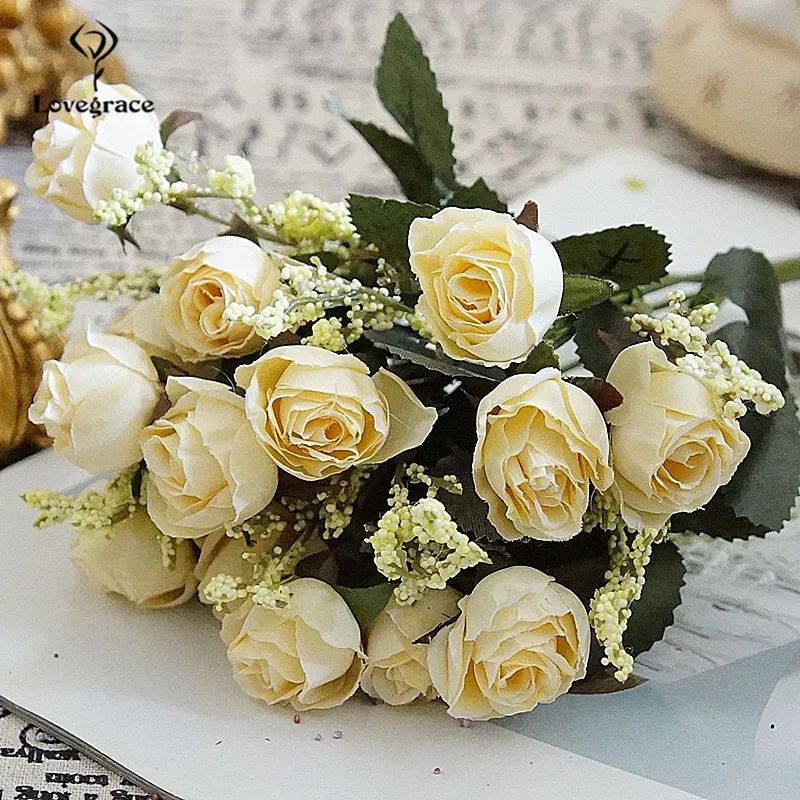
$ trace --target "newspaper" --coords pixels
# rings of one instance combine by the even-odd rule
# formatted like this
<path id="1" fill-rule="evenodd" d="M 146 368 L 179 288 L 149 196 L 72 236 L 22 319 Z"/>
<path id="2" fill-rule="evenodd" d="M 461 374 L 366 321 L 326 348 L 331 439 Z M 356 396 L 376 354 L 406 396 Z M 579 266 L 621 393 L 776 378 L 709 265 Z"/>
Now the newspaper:
<path id="1" fill-rule="evenodd" d="M 437 73 L 455 130 L 456 153 L 465 178 L 481 175 L 506 197 L 513 197 L 602 148 L 619 144 L 639 144 L 710 174 L 730 178 L 775 197 L 789 199 L 796 185 L 742 166 L 686 134 L 658 111 L 648 88 L 650 47 L 655 28 L 673 0 L 294 0 L 169 0 L 85 0 L 83 7 L 113 29 L 136 88 L 154 101 L 161 117 L 176 106 L 203 112 L 204 120 L 181 131 L 176 140 L 186 150 L 197 150 L 212 161 L 234 151 L 246 155 L 254 165 L 260 197 L 265 202 L 297 187 L 331 200 L 353 191 L 397 196 L 397 187 L 362 139 L 330 111 L 325 95 L 332 91 L 351 115 L 392 123 L 380 108 L 371 83 L 386 23 L 398 9 L 404 11 L 422 41 Z M 22 214 L 13 231 L 13 247 L 20 264 L 49 280 L 67 280 L 97 269 L 122 268 L 163 261 L 195 241 L 203 227 L 174 210 L 158 209 L 134 221 L 142 252 L 123 254 L 114 235 L 70 221 L 40 199 L 22 195 Z M 145 798 L 147 794 L 11 715 L 0 712 L 0 800 L 34 798 L 95 800 Z M 0 173 L 20 181 L 30 157 L 26 142 L 0 149 Z"/>

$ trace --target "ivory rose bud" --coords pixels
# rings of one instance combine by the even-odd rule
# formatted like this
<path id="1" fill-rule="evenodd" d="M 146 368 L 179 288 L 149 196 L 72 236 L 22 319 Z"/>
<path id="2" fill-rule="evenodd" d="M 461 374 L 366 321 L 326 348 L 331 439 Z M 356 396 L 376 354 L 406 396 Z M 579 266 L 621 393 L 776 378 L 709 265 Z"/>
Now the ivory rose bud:
<path id="1" fill-rule="evenodd" d="M 633 529 L 661 528 L 673 513 L 695 511 L 711 500 L 718 488 L 728 482 L 749 451 L 750 442 L 736 421 L 724 418 L 712 392 L 698 380 L 671 363 L 663 352 L 650 341 L 625 348 L 616 358 L 606 379 L 623 395 L 623 404 L 605 414 L 611 426 L 611 449 L 615 472 L 614 493 L 619 497 L 623 521 Z"/>
<path id="2" fill-rule="evenodd" d="M 144 300 L 137 301 L 113 322 L 110 328 L 111 333 L 131 339 L 141 346 L 151 357 L 159 358 L 180 366 L 187 366 L 177 354 L 175 345 L 166 332 L 161 314 L 162 298 L 158 295 L 153 295 Z"/>
<path id="3" fill-rule="evenodd" d="M 227 657 L 232 666 L 234 679 L 247 694 L 271 705 L 286 702 L 298 711 L 331 708 L 342 704 L 355 693 L 363 666 L 359 626 L 345 601 L 330 585 L 313 578 L 300 578 L 289 583 L 291 598 L 285 607 L 278 608 L 256 605 L 248 599 L 235 611 L 224 616 L 221 637 L 228 646 Z"/>
<path id="4" fill-rule="evenodd" d="M 60 361 L 51 360 L 44 364 L 42 380 L 29 411 L 30 421 L 43 426 L 53 440 L 56 452 L 70 462 L 94 474 L 98 475 L 120 470 L 141 460 L 140 434 L 151 421 L 158 402 L 164 393 L 156 371 L 146 352 L 135 343 L 119 336 L 101 333 L 90 326 L 69 340 Z"/>
<path id="5" fill-rule="evenodd" d="M 404 705 L 419 699 L 430 700 L 436 696 L 427 665 L 428 644 L 420 640 L 457 616 L 460 593 L 449 587 L 444 589 L 429 591 L 412 605 L 398 605 L 393 597 L 385 609 L 378 615 L 369 634 L 367 649 L 367 664 L 361 679 L 361 687 L 369 696 L 391 705 Z"/>
<path id="6" fill-rule="evenodd" d="M 162 532 L 175 538 L 196 538 L 244 521 L 264 509 L 277 490 L 277 468 L 256 439 L 245 415 L 243 399 L 220 383 L 194 378 L 172 378 L 167 381 L 167 395 L 173 406 L 142 433 L 142 449 L 148 472 L 146 485 L 148 514 Z"/>
<path id="7" fill-rule="evenodd" d="M 29 166 L 25 176 L 26 185 L 36 194 L 48 200 L 69 216 L 83 222 L 93 222 L 93 209 L 102 200 L 110 200 L 114 188 L 135 192 L 141 187 L 143 179 L 134 160 L 135 148 L 149 142 L 160 146 L 159 120 L 154 112 L 123 113 L 112 109 L 96 116 L 85 109 L 95 101 L 105 108 L 120 101 L 146 103 L 145 98 L 125 83 L 110 85 L 98 82 L 96 95 L 91 75 L 75 82 L 68 90 L 66 100 L 72 106 L 67 111 L 63 106 L 57 111 L 50 111 L 48 124 L 36 132 L 33 139 L 33 163 Z"/>
<path id="8" fill-rule="evenodd" d="M 179 356 L 190 362 L 243 356 L 259 350 L 264 343 L 251 326 L 225 319 L 224 312 L 231 302 L 259 308 L 269 303 L 280 282 L 280 270 L 269 254 L 252 241 L 239 236 L 228 235 L 213 238 L 196 245 L 174 260 L 161 280 L 160 293 L 162 300 L 161 313 L 164 326 Z"/>
<path id="9" fill-rule="evenodd" d="M 482 399 L 477 412 L 478 438 L 473 459 L 473 475 L 476 491 L 489 505 L 489 520 L 504 539 L 513 540 L 528 537 L 541 540 L 564 541 L 582 531 L 582 519 L 588 505 L 592 484 L 601 491 L 607 490 L 614 478 L 609 462 L 609 440 L 603 416 L 593 400 L 580 388 L 563 380 L 558 370 L 547 368 L 533 374 L 520 374 L 508 378 Z"/>
<path id="10" fill-rule="evenodd" d="M 574 681 L 584 678 L 590 645 L 590 627 L 587 612 L 577 597 L 550 577 L 532 567 L 514 566 L 491 574 L 478 583 L 472 594 L 460 600 L 461 615 L 456 622 L 437 633 L 428 649 L 428 663 L 433 684 L 448 707 L 448 714 L 457 718 L 484 720 L 530 711 L 540 703 L 550 703 L 568 690 Z"/>
<path id="11" fill-rule="evenodd" d="M 430 218 L 417 218 L 411 223 L 408 240 L 411 267 L 421 283 L 422 293 L 419 305 L 433 336 L 447 355 L 453 358 L 488 365 L 507 366 L 512 362 L 524 360 L 550 327 L 558 314 L 563 288 L 563 275 L 559 257 L 551 243 L 541 235 L 517 223 L 507 214 L 481 209 L 445 208 Z"/>
<path id="12" fill-rule="evenodd" d="M 194 570 L 196 559 L 194 547 L 187 541 L 174 541 L 174 564 L 167 568 L 162 561 L 162 550 L 158 540 L 159 531 L 142 508 L 109 529 L 81 531 L 71 551 L 72 561 L 83 571 L 99 591 L 123 597 L 138 606 L 147 608 L 172 607 L 186 602 L 194 596 L 197 585 Z"/>
<path id="13" fill-rule="evenodd" d="M 357 465 L 380 463 L 421 444 L 430 432 L 437 417 L 436 409 L 423 406 L 405 383 L 390 372 L 382 369 L 372 378 L 365 363 L 351 355 L 334 353 L 314 346 L 286 346 L 273 349 L 252 364 L 239 367 L 236 372 L 236 383 L 246 389 L 245 404 L 248 418 L 267 451 L 281 468 L 301 479 L 318 481 Z"/>

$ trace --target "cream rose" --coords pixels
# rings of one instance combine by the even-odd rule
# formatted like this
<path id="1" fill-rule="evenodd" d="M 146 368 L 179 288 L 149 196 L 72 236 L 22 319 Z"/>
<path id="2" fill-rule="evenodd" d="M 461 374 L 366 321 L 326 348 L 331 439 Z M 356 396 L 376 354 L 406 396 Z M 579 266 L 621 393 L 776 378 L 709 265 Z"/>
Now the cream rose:
<path id="1" fill-rule="evenodd" d="M 422 286 L 420 308 L 437 341 L 449 357 L 489 365 L 507 366 L 512 362 L 524 360 L 550 327 L 558 314 L 563 288 L 563 275 L 559 257 L 551 243 L 541 235 L 517 223 L 509 215 L 481 209 L 446 208 L 429 218 L 417 218 L 411 223 L 408 240 L 411 266 Z"/>
<path id="2" fill-rule="evenodd" d="M 159 295 L 154 295 L 144 300 L 137 301 L 114 321 L 110 328 L 110 332 L 131 339 L 141 346 L 151 357 L 161 358 L 173 364 L 183 365 L 183 359 L 177 355 L 175 343 L 171 340 L 166 331 L 161 314 L 162 300 Z"/>
<path id="3" fill-rule="evenodd" d="M 228 646 L 227 657 L 232 666 L 234 679 L 246 693 L 269 704 L 288 702 L 296 710 L 324 709 L 340 705 L 355 693 L 363 666 L 359 626 L 342 597 L 329 585 L 313 578 L 301 578 L 290 583 L 291 599 L 284 608 L 275 608 L 256 605 L 249 600 L 223 619 L 221 637 Z"/>
<path id="4" fill-rule="evenodd" d="M 631 528 L 662 527 L 673 513 L 695 511 L 711 500 L 719 487 L 729 481 L 749 450 L 750 442 L 736 421 L 723 418 L 712 394 L 699 380 L 683 372 L 668 360 L 665 354 L 651 342 L 644 342 L 625 349 L 618 355 L 608 375 L 608 380 L 623 396 L 623 404 L 605 414 L 611 426 L 611 449 L 615 474 L 614 491 L 620 500 L 623 519 Z"/>
<path id="5" fill-rule="evenodd" d="M 534 374 L 522 374 L 509 377 L 482 399 L 477 412 L 478 438 L 473 459 L 473 475 L 476 491 L 489 505 L 489 520 L 504 539 L 513 540 L 528 537 L 541 540 L 567 540 L 582 531 L 582 519 L 588 505 L 592 484 L 601 491 L 607 490 L 614 478 L 609 462 L 609 440 L 604 419 L 596 404 L 584 391 L 562 379 L 558 369 L 546 368 Z"/>
<path id="6" fill-rule="evenodd" d="M 142 435 L 142 450 L 148 471 L 146 484 L 148 513 L 161 532 L 176 538 L 195 538 L 217 531 L 227 524 L 237 524 L 260 512 L 272 500 L 277 488 L 277 468 L 257 440 L 245 416 L 243 400 L 221 383 L 188 377 L 168 379 L 167 394 L 172 405 L 164 416 L 145 429 Z"/>
<path id="7" fill-rule="evenodd" d="M 99 82 L 95 95 L 91 75 L 74 83 L 68 90 L 66 99 L 72 106 L 69 112 L 63 108 L 49 114 L 49 123 L 35 133 L 33 141 L 33 161 L 25 175 L 25 183 L 34 193 L 47 199 L 68 215 L 83 222 L 93 222 L 93 208 L 102 200 L 110 200 L 114 188 L 135 192 L 142 184 L 143 178 L 137 171 L 134 155 L 137 146 L 150 142 L 160 147 L 159 117 L 153 112 L 122 113 L 112 110 L 95 117 L 84 108 L 95 100 L 101 104 L 121 101 L 143 103 L 145 98 L 126 84 L 109 85 Z"/>
<path id="8" fill-rule="evenodd" d="M 281 468 L 301 479 L 319 480 L 341 472 L 355 465 L 380 463 L 421 444 L 430 432 L 437 417 L 436 409 L 423 406 L 402 380 L 383 369 L 371 378 L 367 366 L 354 356 L 335 353 L 313 346 L 285 346 L 273 349 L 252 364 L 239 367 L 236 372 L 236 382 L 246 389 L 245 404 L 248 418 L 267 451 Z"/>
<path id="9" fill-rule="evenodd" d="M 71 558 L 99 591 L 123 597 L 138 606 L 148 608 L 173 607 L 186 602 L 194 596 L 197 585 L 194 570 L 196 559 L 194 547 L 187 541 L 174 541 L 174 564 L 168 567 L 163 566 L 161 547 L 158 540 L 159 531 L 141 508 L 108 530 L 92 530 L 80 532 L 71 552 Z"/>
<path id="10" fill-rule="evenodd" d="M 361 679 L 361 687 L 369 696 L 391 705 L 404 705 L 419 699 L 430 700 L 436 696 L 427 665 L 428 643 L 419 641 L 458 615 L 458 601 L 462 594 L 449 587 L 442 590 L 429 591 L 412 605 L 400 606 L 392 598 L 384 610 L 377 617 L 369 634 L 367 646 L 367 664 Z"/>
<path id="11" fill-rule="evenodd" d="M 60 361 L 51 360 L 44 364 L 42 380 L 29 411 L 30 421 L 43 426 L 53 440 L 56 452 L 70 462 L 94 474 L 103 474 L 120 470 L 141 460 L 140 436 L 143 429 L 150 423 L 163 390 L 154 367 L 146 352 L 135 343 L 119 336 L 100 333 L 89 324 L 86 329 L 69 340 Z"/>
<path id="12" fill-rule="evenodd" d="M 160 295 L 162 302 L 160 311 L 166 332 L 173 341 L 178 355 L 187 361 L 194 362 L 224 357 L 233 358 L 253 353 L 262 347 L 263 341 L 249 325 L 227 320 L 223 314 L 231 302 L 258 308 L 268 304 L 280 281 L 280 269 L 270 255 L 250 240 L 237 236 L 229 235 L 212 238 L 196 245 L 174 260 L 161 280 Z"/>
<path id="13" fill-rule="evenodd" d="M 448 713 L 455 718 L 483 720 L 530 711 L 540 703 L 550 703 L 569 689 L 573 682 L 584 677 L 590 644 L 590 627 L 586 610 L 574 594 L 540 571 L 530 567 L 516 566 L 495 572 L 480 581 L 471 594 L 460 601 L 461 615 L 456 622 L 440 631 L 434 638 L 428 650 L 428 665 L 434 686 L 448 706 Z"/>

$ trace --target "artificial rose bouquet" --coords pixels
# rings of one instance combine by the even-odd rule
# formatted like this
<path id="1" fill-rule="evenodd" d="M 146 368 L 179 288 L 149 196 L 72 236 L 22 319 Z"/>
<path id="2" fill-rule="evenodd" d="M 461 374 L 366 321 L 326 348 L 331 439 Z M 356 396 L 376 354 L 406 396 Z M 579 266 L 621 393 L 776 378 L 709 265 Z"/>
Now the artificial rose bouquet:
<path id="1" fill-rule="evenodd" d="M 670 249 L 660 234 L 639 224 L 550 242 L 537 231 L 536 206 L 530 202 L 516 218 L 481 179 L 466 187 L 457 181 L 449 121 L 426 58 L 403 17 L 390 24 L 376 82 L 380 99 L 408 136 L 347 119 L 394 172 L 408 202 L 351 195 L 346 203 L 327 203 L 299 191 L 266 207 L 256 201 L 252 168 L 244 158 L 229 155 L 218 170 L 167 145 L 171 131 L 192 116 L 175 112 L 160 124 L 149 114 L 132 127 L 111 112 L 96 118 L 61 109 L 36 136 L 28 186 L 80 220 L 103 224 L 130 242 L 133 216 L 158 203 L 223 224 L 225 229 L 160 268 L 96 276 L 68 286 L 33 291 L 49 329 L 57 329 L 77 295 L 135 298 L 108 333 L 90 327 L 72 338 L 61 360 L 48 362 L 29 417 L 46 429 L 61 456 L 95 474 L 115 473 L 107 484 L 76 497 L 31 490 L 24 499 L 41 510 L 38 526 L 70 520 L 79 533 L 72 557 L 97 587 L 145 607 L 171 607 L 197 596 L 217 615 L 235 679 L 250 696 L 302 710 L 338 706 L 360 689 L 394 706 L 440 696 L 456 718 L 486 719 L 530 710 L 607 671 L 625 684 L 636 654 L 660 638 L 678 602 L 683 570 L 672 534 L 690 531 L 729 538 L 776 531 L 789 516 L 800 480 L 797 416 L 786 386 L 778 275 L 762 255 L 740 249 L 715 257 L 704 274 L 682 279 L 696 291 L 665 294 Z M 739 304 L 748 320 L 714 328 L 719 300 Z M 99 92 L 132 97 L 131 88 L 117 85 Z M 577 359 L 563 355 L 569 342 L 577 345 Z M 221 218 L 212 201 L 233 211 Z M 69 95 L 86 95 L 84 80 Z"/>

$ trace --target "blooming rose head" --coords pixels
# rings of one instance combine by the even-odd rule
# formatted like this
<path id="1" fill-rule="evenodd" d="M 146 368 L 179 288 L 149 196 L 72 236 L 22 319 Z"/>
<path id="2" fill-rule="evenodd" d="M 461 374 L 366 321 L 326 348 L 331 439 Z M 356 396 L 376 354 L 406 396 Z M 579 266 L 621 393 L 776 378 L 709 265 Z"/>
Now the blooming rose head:
<path id="1" fill-rule="evenodd" d="M 130 516 L 108 529 L 81 531 L 71 551 L 72 561 L 84 572 L 95 587 L 101 591 L 123 597 L 138 606 L 152 608 L 178 606 L 194 596 L 197 585 L 194 570 L 196 559 L 194 547 L 189 541 L 177 541 L 173 543 L 175 552 L 173 565 L 166 567 L 162 561 L 162 550 L 157 537 L 160 533 L 143 509 L 138 509 Z"/>
<path id="2" fill-rule="evenodd" d="M 530 711 L 538 704 L 551 702 L 568 690 L 573 682 L 584 677 L 590 644 L 590 627 L 587 612 L 577 597 L 550 577 L 532 567 L 516 566 L 497 571 L 480 581 L 471 594 L 460 601 L 461 615 L 456 622 L 437 633 L 428 649 L 428 663 L 433 684 L 448 707 L 448 713 L 455 718 L 483 720 Z"/>
<path id="3" fill-rule="evenodd" d="M 272 349 L 252 364 L 239 367 L 236 372 L 236 382 L 246 389 L 245 403 L 248 418 L 267 451 L 281 468 L 301 479 L 318 481 L 359 464 L 381 463 L 422 443 L 430 432 L 437 417 L 435 409 L 423 406 L 403 381 L 383 369 L 371 378 L 366 364 L 352 355 L 338 354 L 314 346 L 285 346 Z"/>
<path id="4" fill-rule="evenodd" d="M 122 113 L 112 109 L 95 117 L 86 109 L 95 101 L 100 104 L 137 101 L 139 105 L 146 99 L 125 83 L 110 85 L 99 82 L 95 94 L 91 75 L 74 82 L 68 91 L 66 99 L 71 105 L 70 110 L 50 111 L 48 124 L 35 133 L 33 141 L 33 161 L 25 175 L 25 183 L 34 193 L 47 199 L 68 215 L 83 222 L 93 222 L 93 209 L 99 201 L 111 199 L 113 189 L 118 188 L 133 192 L 140 188 L 143 178 L 137 171 L 134 156 L 137 146 L 150 142 L 160 146 L 159 122 L 156 113 Z"/>
<path id="5" fill-rule="evenodd" d="M 547 368 L 533 374 L 520 374 L 508 378 L 482 399 L 477 412 L 478 438 L 473 460 L 473 475 L 476 491 L 489 505 L 489 520 L 504 539 L 513 540 L 528 537 L 543 540 L 567 540 L 582 531 L 582 518 L 588 506 L 591 483 L 603 492 L 612 483 L 613 475 L 609 462 L 609 443 L 605 421 L 594 401 L 581 389 L 563 380 L 558 370 Z"/>
<path id="6" fill-rule="evenodd" d="M 145 429 L 142 435 L 142 450 L 148 471 L 146 488 L 148 513 L 160 530 L 169 536 L 195 538 L 244 521 L 262 510 L 272 500 L 277 488 L 277 468 L 257 440 L 245 416 L 243 399 L 220 383 L 194 378 L 169 378 L 166 391 L 172 406 L 164 416 Z"/>
<path id="7" fill-rule="evenodd" d="M 563 289 L 563 276 L 560 260 L 552 244 L 539 234 L 517 223 L 509 215 L 481 209 L 446 208 L 430 218 L 417 218 L 411 224 L 409 232 L 410 265 L 420 281 L 422 293 L 419 305 L 433 336 L 449 357 L 489 365 L 507 366 L 512 362 L 524 360 L 550 327 L 558 313 Z"/>
<path id="8" fill-rule="evenodd" d="M 363 666 L 359 627 L 344 599 L 329 585 L 314 578 L 301 578 L 290 583 L 291 599 L 285 607 L 278 608 L 256 605 L 248 599 L 235 611 L 224 616 L 221 637 L 228 646 L 227 654 L 236 681 L 246 693 L 269 704 L 287 702 L 297 710 L 323 709 L 341 705 L 355 693 Z"/>
<path id="9" fill-rule="evenodd" d="M 213 238 L 196 245 L 174 260 L 161 280 L 160 295 L 162 300 L 161 313 L 166 332 L 173 341 L 178 355 L 190 362 L 243 356 L 255 352 L 264 344 L 251 326 L 225 319 L 224 311 L 231 302 L 259 308 L 269 303 L 280 282 L 280 270 L 271 256 L 252 241 L 238 236 L 228 235 Z"/>
<path id="10" fill-rule="evenodd" d="M 412 605 L 398 605 L 393 597 L 385 608 L 377 617 L 369 634 L 367 646 L 367 664 L 361 679 L 361 687 L 369 696 L 391 705 L 404 705 L 419 699 L 431 700 L 436 696 L 427 665 L 428 643 L 420 640 L 457 616 L 460 593 L 448 587 L 442 590 L 429 591 Z"/>
<path id="11" fill-rule="evenodd" d="M 729 481 L 749 450 L 749 440 L 736 421 L 724 418 L 712 392 L 698 380 L 672 364 L 663 352 L 650 341 L 625 348 L 617 357 L 608 375 L 608 381 L 623 395 L 623 404 L 605 414 L 611 426 L 611 449 L 615 473 L 614 492 L 620 501 L 623 520 L 633 529 L 661 528 L 673 513 L 696 511 L 710 501 L 719 487 Z"/>
<path id="12" fill-rule="evenodd" d="M 90 326 L 69 340 L 60 361 L 52 360 L 44 363 L 42 381 L 29 411 L 30 420 L 45 427 L 47 434 L 53 439 L 56 452 L 70 462 L 97 475 L 120 470 L 141 460 L 140 436 L 144 428 L 150 423 L 163 390 L 156 371 L 148 355 L 139 345 L 122 337 L 98 332 Z"/>

